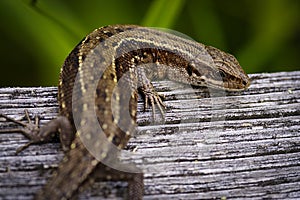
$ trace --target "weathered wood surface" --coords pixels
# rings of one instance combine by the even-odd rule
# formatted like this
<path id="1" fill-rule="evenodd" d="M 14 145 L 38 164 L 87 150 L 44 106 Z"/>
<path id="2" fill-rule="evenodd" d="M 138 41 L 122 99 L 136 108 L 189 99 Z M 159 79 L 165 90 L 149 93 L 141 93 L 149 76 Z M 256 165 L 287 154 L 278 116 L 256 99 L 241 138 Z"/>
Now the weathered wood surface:
<path id="1" fill-rule="evenodd" d="M 240 93 L 215 94 L 210 91 L 210 97 L 200 89 L 194 89 L 168 81 L 159 82 L 155 84 L 158 91 L 166 95 L 165 103 L 168 107 L 166 114 L 166 124 L 151 124 L 151 111 L 142 112 L 144 104 L 139 100 L 138 127 L 139 133 L 129 141 L 128 149 L 133 152 L 129 158 L 123 158 L 124 162 L 133 162 L 142 167 L 145 173 L 145 199 L 241 199 L 269 199 L 300 198 L 300 72 L 261 74 L 251 74 L 252 84 L 248 90 Z M 28 140 L 18 133 L 0 134 L 0 199 L 31 199 L 36 191 L 42 187 L 63 157 L 63 153 L 58 142 L 32 146 L 15 156 L 16 149 L 25 144 Z M 40 115 L 42 125 L 56 116 L 58 111 L 56 99 L 57 91 L 56 87 L 39 88 L 0 88 L 0 112 L 15 118 L 24 120 L 24 109 L 28 109 L 33 120 L 34 115 Z M 121 199 L 126 193 L 126 182 L 96 182 L 91 189 L 80 195 L 79 199 L 97 199 L 101 197 L 109 199 Z M 17 126 L 0 118 L 0 129 L 5 129 Z"/>

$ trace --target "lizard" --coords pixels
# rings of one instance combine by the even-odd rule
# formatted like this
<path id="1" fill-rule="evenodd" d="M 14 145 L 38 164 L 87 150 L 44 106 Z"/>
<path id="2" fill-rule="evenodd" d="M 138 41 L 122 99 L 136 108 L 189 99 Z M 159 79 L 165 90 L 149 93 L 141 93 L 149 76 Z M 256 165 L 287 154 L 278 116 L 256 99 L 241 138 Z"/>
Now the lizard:
<path id="1" fill-rule="evenodd" d="M 144 191 L 143 172 L 134 166 L 124 165 L 118 161 L 117 155 L 120 150 L 124 148 L 135 130 L 137 113 L 137 93 L 143 94 L 145 109 L 150 104 L 154 116 L 156 104 L 163 115 L 164 108 L 163 97 L 156 92 L 151 82 L 154 78 L 161 79 L 165 78 L 187 84 L 216 88 L 229 91 L 242 91 L 249 87 L 251 81 L 235 57 L 216 48 L 155 29 L 134 25 L 116 25 L 105 26 L 95 30 L 84 38 L 71 52 L 66 59 L 61 69 L 58 88 L 59 115 L 43 126 L 39 127 L 38 120 L 31 124 L 27 110 L 26 114 L 29 124 L 11 118 L 3 114 L 1 116 L 24 127 L 19 129 L 7 130 L 1 130 L 1 132 L 14 131 L 20 132 L 30 140 L 27 144 L 16 151 L 20 152 L 32 144 L 49 142 L 55 133 L 59 133 L 61 142 L 65 155 L 58 168 L 43 188 L 35 195 L 34 199 L 71 199 L 91 184 L 96 177 L 101 180 L 121 180 L 128 181 L 128 199 L 142 199 Z M 99 123 L 99 128 L 93 128 L 95 123 Z"/>

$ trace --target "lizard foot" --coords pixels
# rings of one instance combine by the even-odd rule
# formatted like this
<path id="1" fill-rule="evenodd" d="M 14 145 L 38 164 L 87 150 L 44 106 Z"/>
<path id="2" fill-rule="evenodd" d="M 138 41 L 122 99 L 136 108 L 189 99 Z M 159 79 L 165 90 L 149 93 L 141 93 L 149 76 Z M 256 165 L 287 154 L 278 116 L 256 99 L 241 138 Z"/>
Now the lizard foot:
<path id="1" fill-rule="evenodd" d="M 21 147 L 17 149 L 16 154 L 20 153 L 22 151 L 31 145 L 31 144 L 38 143 L 42 142 L 43 140 L 39 135 L 40 128 L 39 127 L 39 120 L 38 116 L 35 116 L 35 122 L 33 123 L 30 118 L 27 110 L 25 110 L 25 116 L 28 122 L 29 123 L 25 123 L 19 120 L 16 120 L 7 116 L 3 114 L 0 114 L 0 117 L 2 117 L 6 119 L 6 120 L 20 125 L 24 128 L 15 128 L 0 130 L 0 133 L 7 133 L 18 132 L 22 134 L 31 141 L 28 142 L 28 143 Z"/>
<path id="2" fill-rule="evenodd" d="M 165 96 L 161 94 L 158 94 L 154 89 L 152 85 L 152 84 L 150 85 L 145 85 L 141 87 L 141 92 L 144 96 L 144 101 L 145 99 L 144 106 L 144 110 L 148 109 L 148 105 L 150 105 L 152 107 L 153 119 L 155 119 L 155 104 L 158 107 L 163 118 L 164 120 L 164 111 L 166 108 L 166 106 L 162 100 L 163 98 L 164 100 Z"/>

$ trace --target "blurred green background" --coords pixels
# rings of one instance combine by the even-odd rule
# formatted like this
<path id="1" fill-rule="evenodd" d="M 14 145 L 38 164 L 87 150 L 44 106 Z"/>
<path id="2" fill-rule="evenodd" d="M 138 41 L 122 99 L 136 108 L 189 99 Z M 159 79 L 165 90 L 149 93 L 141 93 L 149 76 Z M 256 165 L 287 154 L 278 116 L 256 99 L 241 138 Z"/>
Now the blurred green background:
<path id="1" fill-rule="evenodd" d="M 117 24 L 121 23 L 170 28 L 188 35 L 196 40 L 205 44 L 211 45 L 233 54 L 237 57 L 246 72 L 250 73 L 299 70 L 300 36 L 300 0 L 294 0 L 172 0 L 60 0 L 0 0 L 0 18 L 1 22 L 0 31 L 1 45 L 0 49 L 1 57 L 1 65 L 0 86 L 52 86 L 57 85 L 60 68 L 68 54 L 83 37 L 96 28 L 110 24 Z"/>

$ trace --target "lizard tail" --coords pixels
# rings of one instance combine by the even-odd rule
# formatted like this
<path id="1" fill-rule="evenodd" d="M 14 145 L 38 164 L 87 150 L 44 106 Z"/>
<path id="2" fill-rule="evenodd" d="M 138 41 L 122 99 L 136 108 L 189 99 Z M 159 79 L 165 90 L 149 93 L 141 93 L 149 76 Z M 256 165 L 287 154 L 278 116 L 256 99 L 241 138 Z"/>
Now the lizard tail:
<path id="1" fill-rule="evenodd" d="M 85 149 L 83 145 L 79 145 L 78 148 L 72 149 L 72 151 L 69 151 L 63 159 L 60 164 L 57 171 L 54 173 L 46 185 L 38 192 L 34 198 L 36 200 L 42 200 L 46 199 L 50 200 L 65 199 L 69 199 L 75 195 L 77 190 L 79 189 L 82 184 L 92 172 L 96 166 L 98 161 Z"/>

